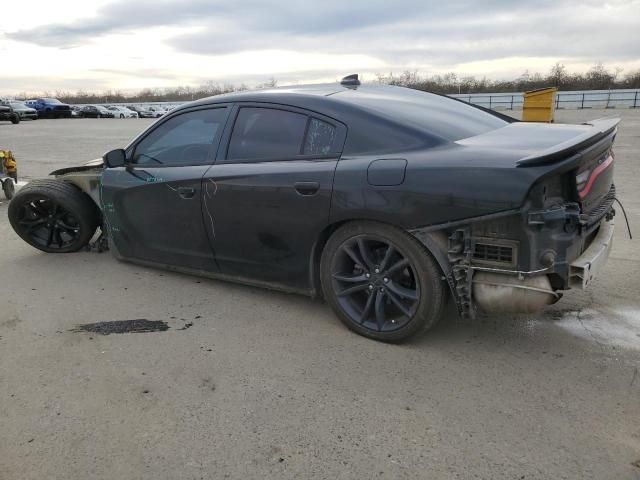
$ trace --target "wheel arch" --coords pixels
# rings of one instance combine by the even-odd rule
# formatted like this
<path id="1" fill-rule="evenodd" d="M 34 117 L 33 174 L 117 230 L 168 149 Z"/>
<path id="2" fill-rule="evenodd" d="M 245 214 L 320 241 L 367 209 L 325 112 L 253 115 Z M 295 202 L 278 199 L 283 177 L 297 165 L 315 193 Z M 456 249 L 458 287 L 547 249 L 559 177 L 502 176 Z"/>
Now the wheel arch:
<path id="1" fill-rule="evenodd" d="M 72 185 L 87 195 L 93 202 L 100 216 L 102 215 L 102 208 L 100 196 L 100 175 L 90 170 L 88 171 L 74 172 L 55 176 L 56 179 Z"/>

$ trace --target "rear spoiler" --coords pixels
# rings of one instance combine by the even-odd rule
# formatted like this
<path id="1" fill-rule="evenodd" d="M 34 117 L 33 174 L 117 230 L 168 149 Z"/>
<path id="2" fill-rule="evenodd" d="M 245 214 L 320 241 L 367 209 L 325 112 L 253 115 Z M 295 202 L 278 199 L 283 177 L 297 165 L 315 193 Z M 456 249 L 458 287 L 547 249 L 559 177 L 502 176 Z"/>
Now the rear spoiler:
<path id="1" fill-rule="evenodd" d="M 598 142 L 616 130 L 617 126 L 621 119 L 619 118 L 602 118 L 587 122 L 582 125 L 591 125 L 593 128 L 569 140 L 537 153 L 523 158 L 517 161 L 517 167 L 526 167 L 543 165 L 555 162 L 559 160 L 565 159 Z"/>

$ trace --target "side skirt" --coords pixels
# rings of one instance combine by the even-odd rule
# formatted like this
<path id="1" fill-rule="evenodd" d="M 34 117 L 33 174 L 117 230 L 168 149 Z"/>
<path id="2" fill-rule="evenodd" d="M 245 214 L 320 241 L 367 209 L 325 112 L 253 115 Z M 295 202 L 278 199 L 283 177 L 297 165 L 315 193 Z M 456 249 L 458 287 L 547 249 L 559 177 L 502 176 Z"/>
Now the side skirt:
<path id="1" fill-rule="evenodd" d="M 176 266 L 136 259 L 126 258 L 119 255 L 113 248 L 113 243 L 109 242 L 115 258 L 121 261 L 147 267 L 176 272 L 199 277 L 219 280 L 277 291 L 313 297 L 313 291 L 309 289 L 296 289 L 279 283 L 262 281 L 219 273 Z"/>

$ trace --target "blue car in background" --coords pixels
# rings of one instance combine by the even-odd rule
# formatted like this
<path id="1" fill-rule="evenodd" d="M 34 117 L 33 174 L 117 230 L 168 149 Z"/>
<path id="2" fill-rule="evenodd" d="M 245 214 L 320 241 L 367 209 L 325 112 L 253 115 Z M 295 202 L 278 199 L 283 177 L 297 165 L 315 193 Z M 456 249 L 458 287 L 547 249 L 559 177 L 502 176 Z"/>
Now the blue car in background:
<path id="1" fill-rule="evenodd" d="M 29 107 L 34 108 L 38 113 L 38 118 L 71 118 L 72 115 L 70 105 L 65 104 L 54 98 L 37 98 L 39 99 L 28 100 L 24 103 Z"/>

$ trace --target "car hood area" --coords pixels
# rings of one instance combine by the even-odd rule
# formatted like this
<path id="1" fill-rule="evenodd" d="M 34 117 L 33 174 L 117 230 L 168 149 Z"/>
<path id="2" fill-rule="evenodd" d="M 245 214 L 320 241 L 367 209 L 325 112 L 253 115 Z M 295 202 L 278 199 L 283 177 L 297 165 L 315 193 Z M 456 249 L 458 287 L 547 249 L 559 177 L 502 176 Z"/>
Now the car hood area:
<path id="1" fill-rule="evenodd" d="M 63 168 L 52 171 L 49 175 L 62 175 L 74 172 L 80 172 L 89 170 L 93 170 L 102 169 L 104 165 L 103 158 L 97 158 L 77 166 Z"/>

